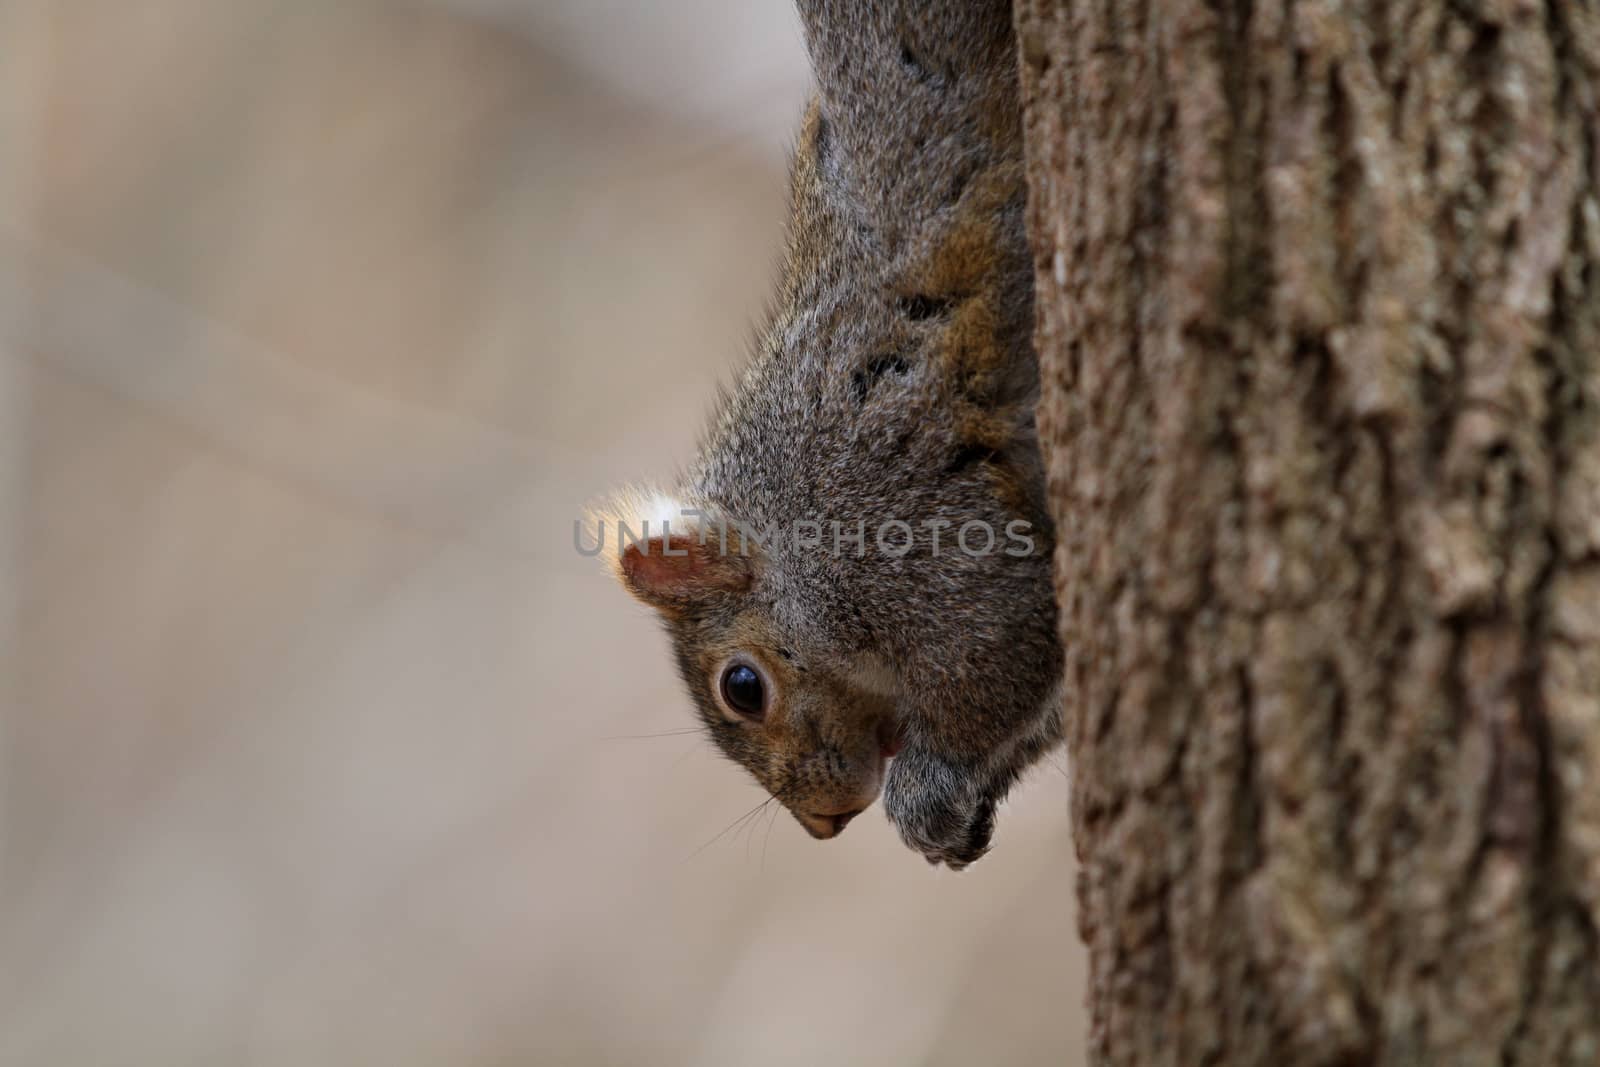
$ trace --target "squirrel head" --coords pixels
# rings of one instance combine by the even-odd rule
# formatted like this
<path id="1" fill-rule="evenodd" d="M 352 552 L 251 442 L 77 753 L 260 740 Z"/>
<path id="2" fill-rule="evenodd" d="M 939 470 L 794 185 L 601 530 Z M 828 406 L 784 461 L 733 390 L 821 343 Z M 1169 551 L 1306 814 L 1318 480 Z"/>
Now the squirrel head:
<path id="1" fill-rule="evenodd" d="M 744 768 L 817 839 L 831 839 L 874 800 L 882 787 L 888 759 L 899 750 L 895 674 L 871 652 L 846 648 L 808 631 L 803 619 L 788 621 L 766 552 L 733 521 L 662 494 L 629 492 L 591 515 L 616 577 L 630 594 L 656 611 L 670 637 L 680 673 L 706 730 L 723 754 Z"/>

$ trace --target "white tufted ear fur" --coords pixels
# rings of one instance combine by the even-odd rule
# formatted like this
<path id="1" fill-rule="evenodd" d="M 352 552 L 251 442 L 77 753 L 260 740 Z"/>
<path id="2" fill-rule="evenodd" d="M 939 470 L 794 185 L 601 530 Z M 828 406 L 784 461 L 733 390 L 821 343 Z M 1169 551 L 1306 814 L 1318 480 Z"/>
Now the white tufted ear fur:
<path id="1" fill-rule="evenodd" d="M 753 579 L 753 560 L 742 552 L 743 541 L 733 527 L 681 498 L 650 488 L 630 487 L 616 493 L 590 512 L 591 532 L 597 532 L 604 554 L 621 584 L 636 598 L 663 612 L 674 612 L 706 598 L 744 591 Z"/>

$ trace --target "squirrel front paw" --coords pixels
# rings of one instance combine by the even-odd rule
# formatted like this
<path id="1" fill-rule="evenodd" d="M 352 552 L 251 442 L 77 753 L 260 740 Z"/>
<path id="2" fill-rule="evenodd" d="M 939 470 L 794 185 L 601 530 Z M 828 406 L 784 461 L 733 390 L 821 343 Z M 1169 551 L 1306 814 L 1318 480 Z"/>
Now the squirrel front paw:
<path id="1" fill-rule="evenodd" d="M 884 788 L 884 804 L 887 815 L 909 848 L 921 853 L 932 864 L 943 863 L 959 871 L 978 859 L 988 850 L 993 833 L 996 804 L 978 774 L 912 746 L 902 752 L 892 761 Z"/>

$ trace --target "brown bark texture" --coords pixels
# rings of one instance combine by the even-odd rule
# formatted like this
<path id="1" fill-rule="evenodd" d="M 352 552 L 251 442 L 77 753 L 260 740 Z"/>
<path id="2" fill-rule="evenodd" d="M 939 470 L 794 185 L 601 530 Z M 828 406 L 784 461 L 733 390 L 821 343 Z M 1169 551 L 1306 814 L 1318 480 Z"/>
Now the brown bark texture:
<path id="1" fill-rule="evenodd" d="M 1092 1058 L 1102 1064 L 1600 1064 L 1600 15 L 1592 0 L 1018 0 L 1044 390 L 1040 416 L 1056 522 L 1082 932 L 1091 953 Z"/>

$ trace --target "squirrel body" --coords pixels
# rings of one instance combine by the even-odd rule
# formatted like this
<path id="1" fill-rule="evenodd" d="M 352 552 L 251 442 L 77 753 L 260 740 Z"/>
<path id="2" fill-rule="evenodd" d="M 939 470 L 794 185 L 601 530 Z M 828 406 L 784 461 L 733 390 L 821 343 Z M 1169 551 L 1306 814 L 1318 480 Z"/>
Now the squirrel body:
<path id="1" fill-rule="evenodd" d="M 613 561 L 624 586 L 662 614 L 682 676 L 713 739 L 819 838 L 832 837 L 882 790 L 887 813 L 907 843 L 932 861 L 962 868 L 988 849 L 996 806 L 1021 772 L 1060 737 L 1060 663 L 1050 571 L 1053 542 L 1034 423 L 1039 374 L 1032 346 L 1032 265 L 1024 223 L 1026 188 L 1010 4 L 1004 0 L 801 0 L 799 7 L 819 88 L 803 119 L 792 168 L 788 237 L 775 302 L 749 366 L 720 403 L 696 461 L 670 493 L 619 497 L 605 511 L 631 532 L 651 518 L 653 536 L 614 545 Z"/>

